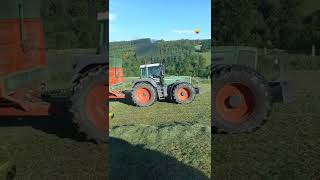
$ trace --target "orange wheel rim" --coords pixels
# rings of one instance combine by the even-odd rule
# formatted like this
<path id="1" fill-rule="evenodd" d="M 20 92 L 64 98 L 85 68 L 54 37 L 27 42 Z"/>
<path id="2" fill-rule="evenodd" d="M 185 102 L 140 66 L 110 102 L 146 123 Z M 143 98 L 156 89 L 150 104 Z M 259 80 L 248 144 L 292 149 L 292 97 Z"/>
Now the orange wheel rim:
<path id="1" fill-rule="evenodd" d="M 255 99 L 255 98 L 251 90 L 247 87 L 241 84 L 233 83 L 235 84 L 228 84 L 223 87 L 219 90 L 218 91 L 216 99 L 216 109 L 220 116 L 226 121 L 233 123 L 239 123 L 243 122 L 252 114 L 255 104 L 254 105 Z M 238 99 L 236 103 L 232 103 L 232 98 L 237 99 Z"/>
<path id="2" fill-rule="evenodd" d="M 149 89 L 145 88 L 139 88 L 136 92 L 136 98 L 139 102 L 143 104 L 148 104 L 146 103 L 150 102 L 152 95 Z"/>
<path id="3" fill-rule="evenodd" d="M 86 99 L 86 109 L 89 120 L 94 124 L 96 128 L 104 130 L 108 129 L 108 124 L 107 105 L 107 93 L 108 91 L 107 86 L 103 85 L 97 85 L 90 89 L 90 91 L 87 96 Z"/>
<path id="4" fill-rule="evenodd" d="M 178 93 L 178 97 L 181 101 L 185 101 L 189 99 L 190 97 L 190 90 L 187 88 L 180 88 L 177 93 Z"/>

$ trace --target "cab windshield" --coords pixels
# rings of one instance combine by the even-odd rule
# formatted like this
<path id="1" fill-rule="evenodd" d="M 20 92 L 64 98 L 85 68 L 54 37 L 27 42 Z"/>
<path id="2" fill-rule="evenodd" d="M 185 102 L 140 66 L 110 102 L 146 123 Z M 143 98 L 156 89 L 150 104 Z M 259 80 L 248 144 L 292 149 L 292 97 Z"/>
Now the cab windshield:
<path id="1" fill-rule="evenodd" d="M 161 75 L 161 70 L 160 66 L 151 66 L 153 67 L 149 67 L 141 68 L 141 77 L 147 78 L 152 77 L 160 77 Z"/>
<path id="2" fill-rule="evenodd" d="M 152 67 L 148 67 L 148 72 L 149 76 L 155 77 L 159 77 L 161 73 L 160 70 L 160 66 L 154 66 Z"/>

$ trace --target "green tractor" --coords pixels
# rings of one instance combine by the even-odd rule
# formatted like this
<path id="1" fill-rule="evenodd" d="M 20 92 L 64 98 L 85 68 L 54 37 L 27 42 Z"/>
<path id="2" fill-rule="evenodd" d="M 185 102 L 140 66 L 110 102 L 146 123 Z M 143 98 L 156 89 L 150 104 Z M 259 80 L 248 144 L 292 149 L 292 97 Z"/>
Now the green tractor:
<path id="1" fill-rule="evenodd" d="M 154 64 L 148 64 L 140 66 L 140 79 L 133 82 L 133 87 L 131 91 L 131 97 L 134 104 L 140 107 L 146 107 L 152 105 L 157 100 L 162 100 L 166 99 L 174 102 L 180 104 L 187 104 L 192 102 L 195 98 L 196 94 L 199 94 L 199 87 L 194 87 L 191 83 L 191 77 L 187 76 L 165 76 L 165 66 L 159 62 Z"/>
<path id="2" fill-rule="evenodd" d="M 235 133 L 250 132 L 255 130 L 264 124 L 270 117 L 273 103 L 288 103 L 294 100 L 293 90 L 291 84 L 287 81 L 267 81 L 265 77 L 257 71 L 258 53 L 257 48 L 232 46 L 218 46 L 213 48 L 212 67 L 212 110 L 212 124 L 214 132 L 223 133 Z"/>

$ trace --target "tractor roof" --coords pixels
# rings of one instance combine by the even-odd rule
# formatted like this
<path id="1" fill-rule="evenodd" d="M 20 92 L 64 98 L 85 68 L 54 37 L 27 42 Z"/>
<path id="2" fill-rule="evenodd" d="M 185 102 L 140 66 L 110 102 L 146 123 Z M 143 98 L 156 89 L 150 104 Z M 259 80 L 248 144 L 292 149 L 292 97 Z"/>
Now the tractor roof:
<path id="1" fill-rule="evenodd" d="M 151 64 L 141 65 L 140 68 L 152 67 L 159 66 L 160 66 L 160 63 L 153 63 L 155 64 Z"/>

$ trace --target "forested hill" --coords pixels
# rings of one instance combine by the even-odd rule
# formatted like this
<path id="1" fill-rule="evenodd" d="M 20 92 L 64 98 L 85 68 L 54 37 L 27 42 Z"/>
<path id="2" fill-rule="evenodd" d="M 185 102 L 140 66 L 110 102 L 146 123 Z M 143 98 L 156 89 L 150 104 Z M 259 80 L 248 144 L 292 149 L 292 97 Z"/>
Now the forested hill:
<path id="1" fill-rule="evenodd" d="M 213 22 L 215 41 L 217 45 L 226 44 L 246 45 L 253 46 L 294 50 L 298 50 L 311 49 L 312 45 L 320 47 L 320 0 L 245 0 L 241 1 L 237 0 L 215 0 L 213 6 L 214 7 L 213 16 L 214 22 Z"/>
<path id="2" fill-rule="evenodd" d="M 140 39 L 138 40 L 130 41 L 110 42 L 110 57 L 120 57 L 123 62 L 125 76 L 139 76 L 139 67 L 141 64 L 152 63 L 164 63 L 166 67 L 166 73 L 172 75 L 184 75 L 202 77 L 206 77 L 209 75 L 210 55 L 210 51 L 211 39 L 205 40 L 187 40 L 165 41 L 164 40 L 154 41 L 150 39 Z M 202 46 L 201 50 L 196 50 L 195 46 L 199 45 L 200 43 Z"/>
<path id="3" fill-rule="evenodd" d="M 107 2 L 103 0 L 41 0 L 41 4 L 42 6 L 41 11 L 42 19 L 44 23 L 45 36 L 46 42 L 46 47 L 50 49 L 59 49 L 82 48 L 98 48 L 99 26 L 96 19 L 98 12 L 102 12 L 106 10 L 107 6 Z"/>

